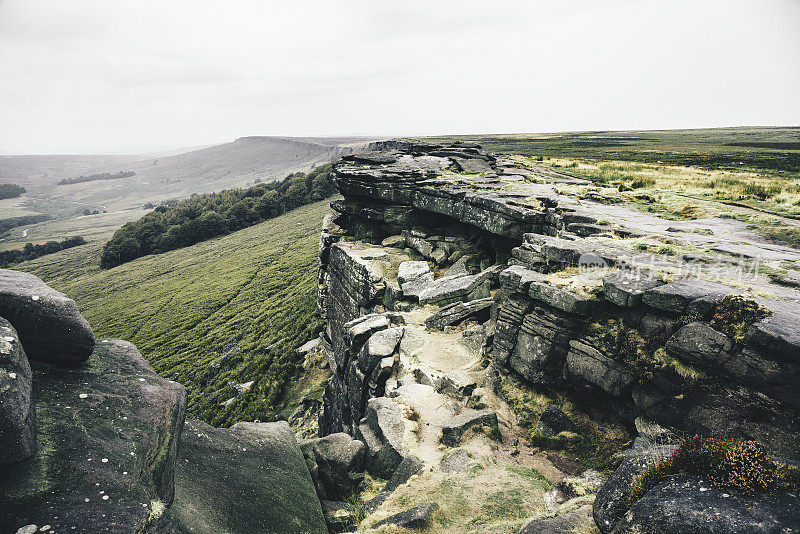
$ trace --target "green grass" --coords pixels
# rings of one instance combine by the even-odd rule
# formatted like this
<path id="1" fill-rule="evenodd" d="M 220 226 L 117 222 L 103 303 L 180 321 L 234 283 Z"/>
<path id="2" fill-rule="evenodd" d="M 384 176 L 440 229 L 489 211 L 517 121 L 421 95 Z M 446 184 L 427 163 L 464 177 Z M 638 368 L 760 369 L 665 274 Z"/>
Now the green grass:
<path id="1" fill-rule="evenodd" d="M 17 269 L 32 272 L 75 300 L 99 337 L 121 338 L 133 342 L 161 375 L 184 384 L 189 392 L 189 416 L 217 425 L 229 425 L 241 420 L 267 420 L 286 408 L 286 397 L 303 360 L 293 350 L 314 335 L 321 324 L 315 308 L 317 256 L 320 222 L 329 208 L 327 200 L 296 209 L 285 215 L 226 236 L 155 256 L 147 256 L 107 271 L 99 268 L 100 243 L 85 245 L 17 265 Z M 255 380 L 254 386 L 227 409 L 218 405 L 233 396 L 228 384 Z M 206 385 L 209 364 L 224 354 L 229 354 L 218 375 Z M 272 350 L 266 347 L 278 343 Z"/>

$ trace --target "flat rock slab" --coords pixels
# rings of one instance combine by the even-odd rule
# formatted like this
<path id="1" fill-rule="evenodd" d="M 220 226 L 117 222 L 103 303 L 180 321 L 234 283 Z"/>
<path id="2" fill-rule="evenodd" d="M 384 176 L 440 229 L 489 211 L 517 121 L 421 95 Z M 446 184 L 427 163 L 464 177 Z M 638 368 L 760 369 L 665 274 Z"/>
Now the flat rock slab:
<path id="1" fill-rule="evenodd" d="M 464 300 L 473 300 L 485 298 L 489 296 L 490 281 L 483 273 L 474 275 L 445 277 L 434 281 L 419 293 L 419 300 L 420 304 L 432 304 L 445 305 Z"/>
<path id="2" fill-rule="evenodd" d="M 452 447 L 458 446 L 464 433 L 468 430 L 475 427 L 487 427 L 491 430 L 498 430 L 498 421 L 496 413 L 491 410 L 482 410 L 480 411 L 468 411 L 455 416 L 448 421 L 442 428 L 442 436 L 441 440 L 444 445 Z"/>
<path id="3" fill-rule="evenodd" d="M 95 341 L 94 335 L 89 324 L 79 311 L 74 301 L 63 294 L 49 287 L 39 278 L 30 274 L 17 271 L 0 269 L 0 316 L 5 317 L 17 330 L 28 358 L 59 364 L 76 364 L 85 361 L 93 352 Z"/>
<path id="4" fill-rule="evenodd" d="M 665 311 L 676 313 L 692 312 L 691 304 L 696 301 L 711 299 L 714 303 L 727 295 L 735 292 L 735 289 L 729 286 L 695 278 L 685 278 L 677 281 L 647 290 L 642 297 L 643 302 L 651 307 Z"/>
<path id="5" fill-rule="evenodd" d="M 37 418 L 37 447 L 34 456 L 22 462 L 0 468 L 0 495 L 4 496 L 0 512 L 0 524 L 15 529 L 31 524 L 48 525 L 57 532 L 142 532 L 149 525 L 149 532 L 162 532 L 153 527 L 173 498 L 173 476 L 179 439 L 186 408 L 186 393 L 183 386 L 158 376 L 132 344 L 123 341 L 101 340 L 85 365 L 74 370 L 33 362 L 33 393 Z"/>
<path id="6" fill-rule="evenodd" d="M 24 460 L 33 454 L 35 446 L 35 415 L 32 403 L 32 373 L 29 363 L 16 332 L 9 322 L 0 317 L 0 466 Z"/>
<path id="7" fill-rule="evenodd" d="M 603 285 L 604 295 L 607 300 L 619 306 L 626 307 L 636 307 L 641 303 L 644 292 L 664 284 L 665 283 L 653 276 L 649 272 L 634 270 L 622 270 L 611 274 L 603 278 Z"/>
<path id="8" fill-rule="evenodd" d="M 322 509 L 302 453 L 287 423 L 239 423 L 228 429 L 214 428 L 202 422 L 187 421 L 182 436 L 179 459 L 175 475 L 176 492 L 172 513 L 184 532 L 268 533 L 328 533 Z"/>
<path id="9" fill-rule="evenodd" d="M 386 525 L 396 525 L 402 528 L 413 529 L 422 529 L 426 528 L 430 525 L 433 514 L 439 507 L 436 502 L 430 502 L 390 516 L 374 524 L 371 528 L 376 528 Z"/>
<path id="10" fill-rule="evenodd" d="M 455 324 L 469 317 L 477 314 L 493 305 L 495 301 L 490 297 L 471 301 L 454 303 L 444 307 L 430 316 L 425 321 L 426 328 L 442 330 L 447 326 Z"/>

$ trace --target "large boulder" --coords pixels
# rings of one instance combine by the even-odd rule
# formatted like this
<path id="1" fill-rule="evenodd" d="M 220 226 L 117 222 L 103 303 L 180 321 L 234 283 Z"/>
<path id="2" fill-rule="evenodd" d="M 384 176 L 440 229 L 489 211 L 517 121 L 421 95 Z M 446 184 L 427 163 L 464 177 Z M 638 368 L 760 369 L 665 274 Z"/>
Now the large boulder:
<path id="1" fill-rule="evenodd" d="M 652 489 L 636 502 L 614 527 L 613 534 L 635 534 L 643 532 L 657 532 L 663 534 L 681 534 L 699 532 L 719 534 L 791 534 L 800 532 L 800 496 L 795 492 L 781 492 L 753 495 L 743 495 L 730 490 L 719 489 L 704 481 L 686 475 L 678 475 Z"/>
<path id="2" fill-rule="evenodd" d="M 270 533 L 298 533 L 323 534 L 328 532 L 320 503 L 302 453 L 287 423 L 238 423 L 228 429 L 214 428 L 202 422 L 187 421 L 183 433 L 178 465 L 175 473 L 176 491 L 172 512 L 183 532 Z"/>
<path id="3" fill-rule="evenodd" d="M 367 403 L 365 416 L 363 421 L 358 427 L 358 437 L 367 445 L 367 470 L 375 476 L 386 479 L 390 478 L 403 459 L 404 455 L 404 450 L 402 445 L 405 431 L 405 423 L 398 405 L 390 399 L 385 397 L 371 398 Z"/>
<path id="4" fill-rule="evenodd" d="M 28 458 L 33 453 L 35 446 L 35 414 L 31 400 L 32 375 L 29 363 L 15 330 L 8 321 L 0 317 L 0 465 L 12 463 Z"/>
<path id="5" fill-rule="evenodd" d="M 181 385 L 158 376 L 132 344 L 123 341 L 102 340 L 84 366 L 71 369 L 32 361 L 33 391 L 37 421 L 36 452 L 30 459 L 0 468 L 0 495 L 4 496 L 0 510 L 0 523 L 12 531 L 26 525 L 48 525 L 57 532 L 162 532 L 162 521 L 169 517 L 164 508 L 172 502 L 174 491 L 174 473 L 178 444 L 186 409 L 186 392 Z"/>
<path id="6" fill-rule="evenodd" d="M 593 347 L 578 340 L 569 341 L 570 350 L 566 358 L 566 367 L 570 380 L 576 387 L 589 390 L 599 390 L 616 397 L 621 396 L 626 389 L 634 383 L 635 376 L 632 370 L 625 364 L 610 358 Z"/>
<path id="7" fill-rule="evenodd" d="M 324 494 L 325 500 L 336 501 L 344 500 L 354 493 L 364 478 L 364 468 L 366 448 L 363 442 L 353 439 L 350 435 L 343 433 L 334 433 L 321 438 L 304 440 L 300 445 L 307 462 L 312 460 L 319 484 L 317 493 L 320 494 L 320 484 Z"/>
<path id="8" fill-rule="evenodd" d="M 461 442 L 463 435 L 469 430 L 473 428 L 486 428 L 490 432 L 496 433 L 499 431 L 498 424 L 498 419 L 496 413 L 491 410 L 484 410 L 478 411 L 470 410 L 454 416 L 443 425 L 441 442 L 445 445 L 451 447 L 457 447 Z"/>
<path id="9" fill-rule="evenodd" d="M 733 347 L 731 340 L 724 334 L 701 322 L 693 322 L 684 326 L 669 338 L 666 344 L 666 349 L 670 354 L 690 363 L 697 364 L 708 367 L 716 366 L 729 357 L 728 353 Z"/>
<path id="10" fill-rule="evenodd" d="M 5 317 L 17 331 L 29 358 L 59 364 L 77 364 L 85 361 L 92 353 L 95 343 L 94 335 L 89 324 L 79 311 L 74 301 L 63 294 L 49 287 L 39 278 L 31 274 L 10 270 L 0 269 L 0 316 Z"/>
<path id="11" fill-rule="evenodd" d="M 490 296 L 490 279 L 485 273 L 473 275 L 443 277 L 426 286 L 418 295 L 420 304 L 434 304 L 442 306 L 456 302 L 483 299 Z"/>
<path id="12" fill-rule="evenodd" d="M 678 446 L 670 445 L 644 449 L 634 449 L 626 452 L 626 458 L 600 489 L 593 504 L 593 517 L 602 534 L 610 533 L 626 512 L 628 503 L 633 490 L 633 482 L 648 466 L 670 455 L 676 450 Z"/>

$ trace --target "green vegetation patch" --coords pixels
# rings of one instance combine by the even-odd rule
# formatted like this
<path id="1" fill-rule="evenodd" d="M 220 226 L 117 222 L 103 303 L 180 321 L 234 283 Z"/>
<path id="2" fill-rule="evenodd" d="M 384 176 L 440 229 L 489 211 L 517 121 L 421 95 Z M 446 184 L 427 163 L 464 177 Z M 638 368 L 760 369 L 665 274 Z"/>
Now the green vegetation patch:
<path id="1" fill-rule="evenodd" d="M 125 339 L 134 343 L 159 374 L 186 385 L 189 396 L 189 417 L 222 427 L 244 420 L 269 420 L 284 409 L 305 358 L 294 350 L 316 334 L 322 323 L 316 312 L 316 268 L 320 221 L 329 210 L 327 200 L 299 208 L 287 214 L 234 233 L 189 247 L 132 261 L 114 269 L 103 270 L 98 267 L 99 247 L 96 243 L 59 252 L 16 266 L 43 278 L 49 284 L 74 299 L 98 336 Z M 224 408 L 221 403 L 236 396 L 232 385 L 255 381 L 249 389 Z M 217 374 L 210 373 L 210 364 L 219 359 Z"/>
<path id="2" fill-rule="evenodd" d="M 16 184 L 7 183 L 5 184 L 0 184 L 0 200 L 3 199 L 15 198 L 20 196 L 27 191 L 25 188 Z"/>
<path id="3" fill-rule="evenodd" d="M 321 200 L 335 194 L 336 190 L 329 178 L 330 164 L 319 166 L 308 174 L 295 173 L 280 181 L 260 184 L 248 189 L 235 189 L 195 196 L 179 202 L 162 205 L 138 220 L 126 224 L 116 232 L 103 248 L 100 264 L 104 268 L 111 268 L 145 255 L 161 253 L 192 245 L 205 240 L 241 229 L 278 216 L 300 206 Z"/>

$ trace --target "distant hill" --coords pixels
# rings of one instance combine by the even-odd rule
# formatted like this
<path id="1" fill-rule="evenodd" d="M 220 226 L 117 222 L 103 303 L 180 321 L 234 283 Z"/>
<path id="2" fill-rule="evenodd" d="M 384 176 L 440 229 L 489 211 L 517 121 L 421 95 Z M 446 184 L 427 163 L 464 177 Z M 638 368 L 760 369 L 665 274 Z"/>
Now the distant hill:
<path id="1" fill-rule="evenodd" d="M 325 138 L 243 137 L 231 142 L 165 156 L 141 155 L 90 155 L 0 156 L 0 182 L 17 183 L 26 188 L 25 213 L 50 215 L 55 220 L 30 227 L 16 229 L 0 243 L 0 248 L 20 247 L 27 241 L 41 242 L 62 239 L 67 235 L 83 235 L 90 241 L 109 238 L 108 232 L 142 216 L 143 205 L 184 199 L 192 195 L 252 185 L 257 181 L 268 182 L 280 179 L 295 171 L 307 171 L 353 150 L 353 145 L 369 140 L 352 137 Z M 59 180 L 106 173 L 115 174 L 121 171 L 136 172 L 133 176 L 112 180 L 101 180 L 57 186 Z M 0 206 L 0 220 L 16 215 Z M 100 214 L 90 217 L 81 217 L 85 209 Z M 21 236 L 28 229 L 27 238 Z"/>
<path id="2" fill-rule="evenodd" d="M 86 245 L 52 254 L 14 267 L 40 276 L 49 284 L 73 297 L 99 337 L 123 338 L 135 343 L 159 374 L 186 385 L 190 398 L 189 416 L 217 425 L 228 425 L 240 420 L 268 419 L 281 410 L 285 413 L 287 398 L 295 399 L 301 392 L 292 390 L 302 359 L 293 350 L 313 336 L 321 323 L 316 314 L 316 268 L 320 221 L 329 209 L 329 200 L 305 206 L 255 226 L 189 247 L 139 259 L 110 270 L 99 269 L 100 243 Z M 219 404 L 235 396 L 232 385 L 255 381 L 249 390 L 225 409 Z M 222 357 L 218 373 L 209 380 L 209 365 Z M 311 383 L 302 394 L 320 395 Z"/>

